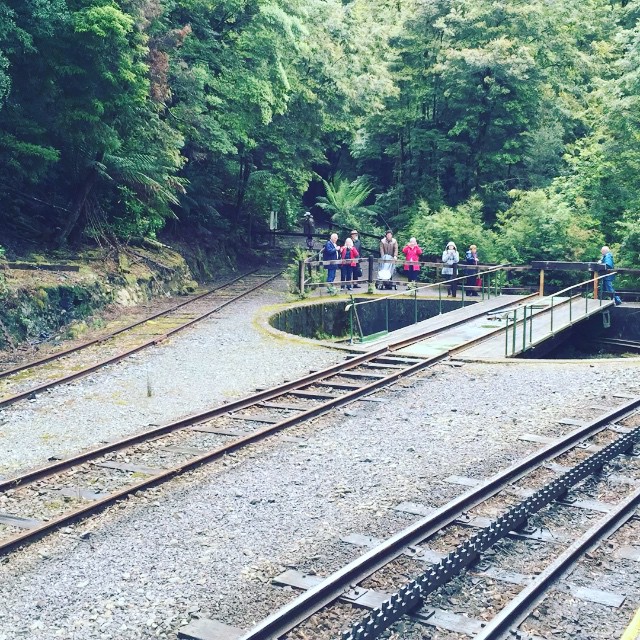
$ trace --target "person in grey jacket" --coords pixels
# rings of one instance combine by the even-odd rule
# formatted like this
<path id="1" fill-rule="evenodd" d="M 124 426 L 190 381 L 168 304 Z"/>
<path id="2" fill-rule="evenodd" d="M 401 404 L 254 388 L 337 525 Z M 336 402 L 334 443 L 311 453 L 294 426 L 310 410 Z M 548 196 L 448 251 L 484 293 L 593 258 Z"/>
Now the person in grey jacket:
<path id="1" fill-rule="evenodd" d="M 453 241 L 449 241 L 442 255 L 442 261 L 445 265 L 442 269 L 442 274 L 446 280 L 454 278 L 457 276 L 457 266 L 459 262 L 459 254 L 456 246 Z M 448 287 L 448 294 L 455 298 L 457 293 L 458 282 L 451 282 Z"/>

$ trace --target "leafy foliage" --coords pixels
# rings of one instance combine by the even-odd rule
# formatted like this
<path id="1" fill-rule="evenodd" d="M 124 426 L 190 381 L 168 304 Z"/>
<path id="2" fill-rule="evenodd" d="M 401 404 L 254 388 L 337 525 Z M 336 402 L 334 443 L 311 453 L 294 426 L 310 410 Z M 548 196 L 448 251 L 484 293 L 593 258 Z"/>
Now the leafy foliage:
<path id="1" fill-rule="evenodd" d="M 485 259 L 521 261 L 545 257 L 593 257 L 597 243 L 607 240 L 625 264 L 637 264 L 639 195 L 640 1 L 581 0 L 514 2 L 487 0 L 286 0 L 0 0 L 0 221 L 6 234 L 55 245 L 90 238 L 115 241 L 167 232 L 188 237 L 243 236 L 265 225 L 272 209 L 292 225 L 302 204 L 315 204 L 338 224 L 375 232 L 391 224 L 400 237 L 414 235 L 434 254 L 451 238 L 462 248 L 473 241 Z"/>

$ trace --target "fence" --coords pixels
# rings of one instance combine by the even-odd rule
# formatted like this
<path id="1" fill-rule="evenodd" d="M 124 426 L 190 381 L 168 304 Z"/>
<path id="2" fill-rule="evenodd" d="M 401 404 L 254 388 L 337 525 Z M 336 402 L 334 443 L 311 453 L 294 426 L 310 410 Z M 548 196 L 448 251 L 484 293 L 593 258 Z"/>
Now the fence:
<path id="1" fill-rule="evenodd" d="M 535 302 L 518 307 L 504 314 L 505 324 L 505 357 L 513 356 L 518 352 L 523 352 L 534 346 L 533 324 L 536 311 L 544 310 L 549 312 L 549 334 L 554 335 L 554 311 L 560 307 L 568 306 L 568 319 L 569 325 L 574 323 L 574 309 L 576 300 L 584 299 L 585 313 L 580 319 L 588 315 L 589 301 L 597 302 L 600 309 L 603 304 L 603 297 L 598 295 L 598 289 L 599 281 L 598 272 L 594 272 L 593 278 L 571 286 L 550 295 Z M 518 329 L 519 323 L 521 330 L 521 350 L 519 345 Z M 614 276 L 616 272 L 607 272 L 607 276 Z M 577 290 L 577 294 L 569 293 Z M 512 349 L 509 354 L 509 345 Z"/>
<path id="2" fill-rule="evenodd" d="M 378 296 L 369 300 L 355 301 L 353 294 L 345 309 L 349 314 L 350 342 L 354 343 L 356 339 L 361 342 L 376 338 L 389 332 L 390 317 L 389 312 L 389 301 L 400 296 L 406 297 L 407 292 L 397 292 L 383 296 Z M 417 324 L 419 320 L 418 315 L 418 292 L 437 289 L 438 313 L 443 314 L 443 297 L 442 292 L 444 287 L 448 288 L 455 284 L 460 286 L 461 294 L 461 306 L 465 306 L 467 296 L 465 294 L 466 290 L 471 289 L 479 293 L 479 298 L 483 300 L 500 295 L 499 290 L 499 275 L 507 265 L 499 265 L 490 269 L 479 272 L 472 277 L 479 277 L 482 283 L 480 287 L 475 286 L 469 287 L 465 283 L 469 275 L 455 277 L 441 282 L 418 285 L 409 292 L 413 296 L 414 310 L 413 324 Z M 362 324 L 358 315 L 358 309 L 372 304 L 377 305 L 384 305 L 385 311 L 384 329 L 373 334 L 365 336 L 362 330 Z"/>

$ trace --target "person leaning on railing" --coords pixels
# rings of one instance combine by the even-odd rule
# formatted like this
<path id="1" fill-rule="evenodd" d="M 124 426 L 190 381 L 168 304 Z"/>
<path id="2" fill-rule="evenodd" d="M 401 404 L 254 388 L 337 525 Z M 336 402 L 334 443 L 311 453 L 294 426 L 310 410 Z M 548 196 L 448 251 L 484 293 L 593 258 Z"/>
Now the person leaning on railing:
<path id="1" fill-rule="evenodd" d="M 455 277 L 457 269 L 457 265 L 459 262 L 459 255 L 455 242 L 449 241 L 442 255 L 442 261 L 445 265 L 442 269 L 442 275 L 447 279 L 451 279 Z M 452 281 L 448 286 L 448 296 L 456 298 L 458 282 L 456 281 Z"/>
<path id="2" fill-rule="evenodd" d="M 334 282 L 338 264 L 340 247 L 338 245 L 338 236 L 336 233 L 332 233 L 329 240 L 325 244 L 323 248 L 322 255 L 323 260 L 328 261 L 333 261 L 323 265 L 327 271 L 327 284 L 329 282 L 328 291 L 333 294 L 335 290 L 331 283 Z"/>
<path id="3" fill-rule="evenodd" d="M 613 282 L 615 275 L 609 275 L 601 278 L 603 293 L 610 294 L 613 299 L 616 306 L 618 306 L 623 303 L 620 298 L 615 292 Z M 608 246 L 603 246 L 601 249 L 601 253 L 602 257 L 600 263 L 605 265 L 607 269 L 614 270 L 614 261 L 613 256 Z"/>
<path id="4" fill-rule="evenodd" d="M 404 270 L 408 279 L 407 288 L 413 288 L 417 279 L 420 268 L 419 257 L 422 253 L 422 249 L 418 245 L 416 238 L 412 237 L 402 251 L 405 256 Z"/>

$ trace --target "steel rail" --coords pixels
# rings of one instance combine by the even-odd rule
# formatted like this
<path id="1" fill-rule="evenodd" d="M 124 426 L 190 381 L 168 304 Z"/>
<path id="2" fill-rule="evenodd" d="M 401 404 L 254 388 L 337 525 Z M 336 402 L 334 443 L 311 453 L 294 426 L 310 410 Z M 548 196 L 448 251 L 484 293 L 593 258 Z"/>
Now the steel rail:
<path id="1" fill-rule="evenodd" d="M 401 348 L 430 336 L 434 333 L 429 331 L 411 338 L 388 344 L 371 351 L 352 356 L 348 360 L 311 373 L 295 380 L 287 382 L 272 388 L 260 391 L 202 412 L 127 437 L 32 470 L 11 478 L 0 480 L 0 492 L 19 487 L 50 476 L 92 459 L 160 436 L 165 435 L 234 411 L 242 410 L 259 403 L 273 399 L 290 391 L 302 388 L 358 366 Z M 486 338 L 482 336 L 444 353 L 445 357 Z"/>
<path id="2" fill-rule="evenodd" d="M 116 363 L 151 346 L 159 344 L 175 334 L 199 322 L 258 289 L 282 275 L 276 274 L 213 308 L 168 331 L 163 334 L 146 341 L 137 346 L 119 353 L 114 356 L 107 358 L 75 372 L 62 377 L 30 388 L 22 392 L 0 399 L 0 407 L 6 407 L 30 396 L 51 388 L 74 381 L 98 370 L 108 365 Z"/>
<path id="3" fill-rule="evenodd" d="M 180 419 L 127 437 L 35 469 L 20 475 L 0 481 L 0 492 L 19 487 L 50 476 L 103 455 L 168 434 L 231 412 L 238 411 L 275 398 L 297 389 L 311 385 L 324 379 L 358 366 L 388 352 L 385 346 L 376 350 L 353 357 L 346 361 L 309 374 L 301 378 L 244 397 Z"/>
<path id="4" fill-rule="evenodd" d="M 512 531 L 516 531 L 527 524 L 529 518 L 546 506 L 565 495 L 574 486 L 603 467 L 608 461 L 630 449 L 640 440 L 640 427 L 637 427 L 568 471 L 560 477 L 544 486 L 522 502 L 510 508 L 490 524 L 457 546 L 438 563 L 424 573 L 403 586 L 397 593 L 367 614 L 362 622 L 352 625 L 351 630 L 343 632 L 342 640 L 372 640 L 404 615 L 421 605 L 426 597 L 448 582 L 476 561 L 482 552 L 486 551 Z"/>
<path id="5" fill-rule="evenodd" d="M 319 416 L 390 384 L 401 378 L 409 376 L 445 358 L 446 354 L 417 362 L 359 388 L 327 401 L 302 413 L 260 429 L 185 462 L 179 465 L 112 493 L 87 505 L 78 508 L 15 536 L 0 542 L 0 556 L 57 528 L 75 521 L 82 517 L 99 511 L 125 497 L 140 490 L 147 489 L 244 447 L 257 442 L 284 429 Z M 284 394 L 281 389 L 276 392 L 265 392 L 257 394 L 262 400 Z M 86 454 L 74 458 L 74 465 L 88 459 Z M 38 478 L 37 471 L 22 477 L 31 477 L 30 482 Z M 69 466 L 69 460 L 53 466 L 64 468 Z M 223 407 L 225 414 L 231 410 L 231 404 Z M 236 408 L 248 406 L 240 400 Z M 3 485 L 11 485 L 11 481 L 5 481 Z M 357 366 L 353 362 L 349 361 L 348 365 Z M 47 467 L 44 471 L 49 471 L 52 467 Z"/>
<path id="6" fill-rule="evenodd" d="M 603 539 L 609 536 L 626 523 L 634 514 L 636 509 L 640 503 L 640 487 L 622 502 L 577 540 L 550 565 L 545 569 L 492 619 L 485 626 L 478 634 L 474 636 L 474 640 L 503 640 L 508 637 L 512 638 L 511 629 L 519 625 L 531 612 L 543 597 L 553 583 L 559 579 L 588 552 L 594 548 Z"/>
<path id="7" fill-rule="evenodd" d="M 639 396 L 591 422 L 575 430 L 563 438 L 535 452 L 439 508 L 429 515 L 419 520 L 332 574 L 256 625 L 242 636 L 240 640 L 264 640 L 281 637 L 328 604 L 336 600 L 354 584 L 359 583 L 402 554 L 407 547 L 418 544 L 458 518 L 465 512 L 496 494 L 507 486 L 543 464 L 573 448 L 576 444 L 602 430 L 610 423 L 632 413 L 640 404 Z"/>
<path id="8" fill-rule="evenodd" d="M 99 510 L 136 491 L 153 486 L 235 450 L 264 438 L 285 428 L 317 416 L 355 400 L 392 383 L 403 377 L 409 376 L 448 357 L 449 352 L 444 353 L 418 362 L 322 404 L 301 414 L 262 429 L 173 468 L 124 488 L 101 499 L 11 538 L 0 544 L 0 555 L 49 531 Z M 111 452 L 166 435 L 219 416 L 250 407 L 262 402 L 276 398 L 296 389 L 300 389 L 354 368 L 388 353 L 390 349 L 386 346 L 363 354 L 352 356 L 348 360 L 271 389 L 264 390 L 243 398 L 153 429 L 148 430 L 33 470 L 21 475 L 0 482 L 0 492 L 21 487 L 46 478 Z M 419 335 L 414 338 L 418 342 L 423 337 Z"/>
<path id="9" fill-rule="evenodd" d="M 154 313 L 108 334 L 85 342 L 79 345 L 62 350 L 48 356 L 19 365 L 12 368 L 0 371 L 0 380 L 24 370 L 34 368 L 97 344 L 105 342 L 122 333 L 163 315 L 167 315 L 180 308 L 219 291 L 233 284 L 243 278 L 256 273 L 260 269 L 256 269 L 236 277 L 229 281 L 219 286 L 192 297 L 173 306 L 165 310 Z"/>

